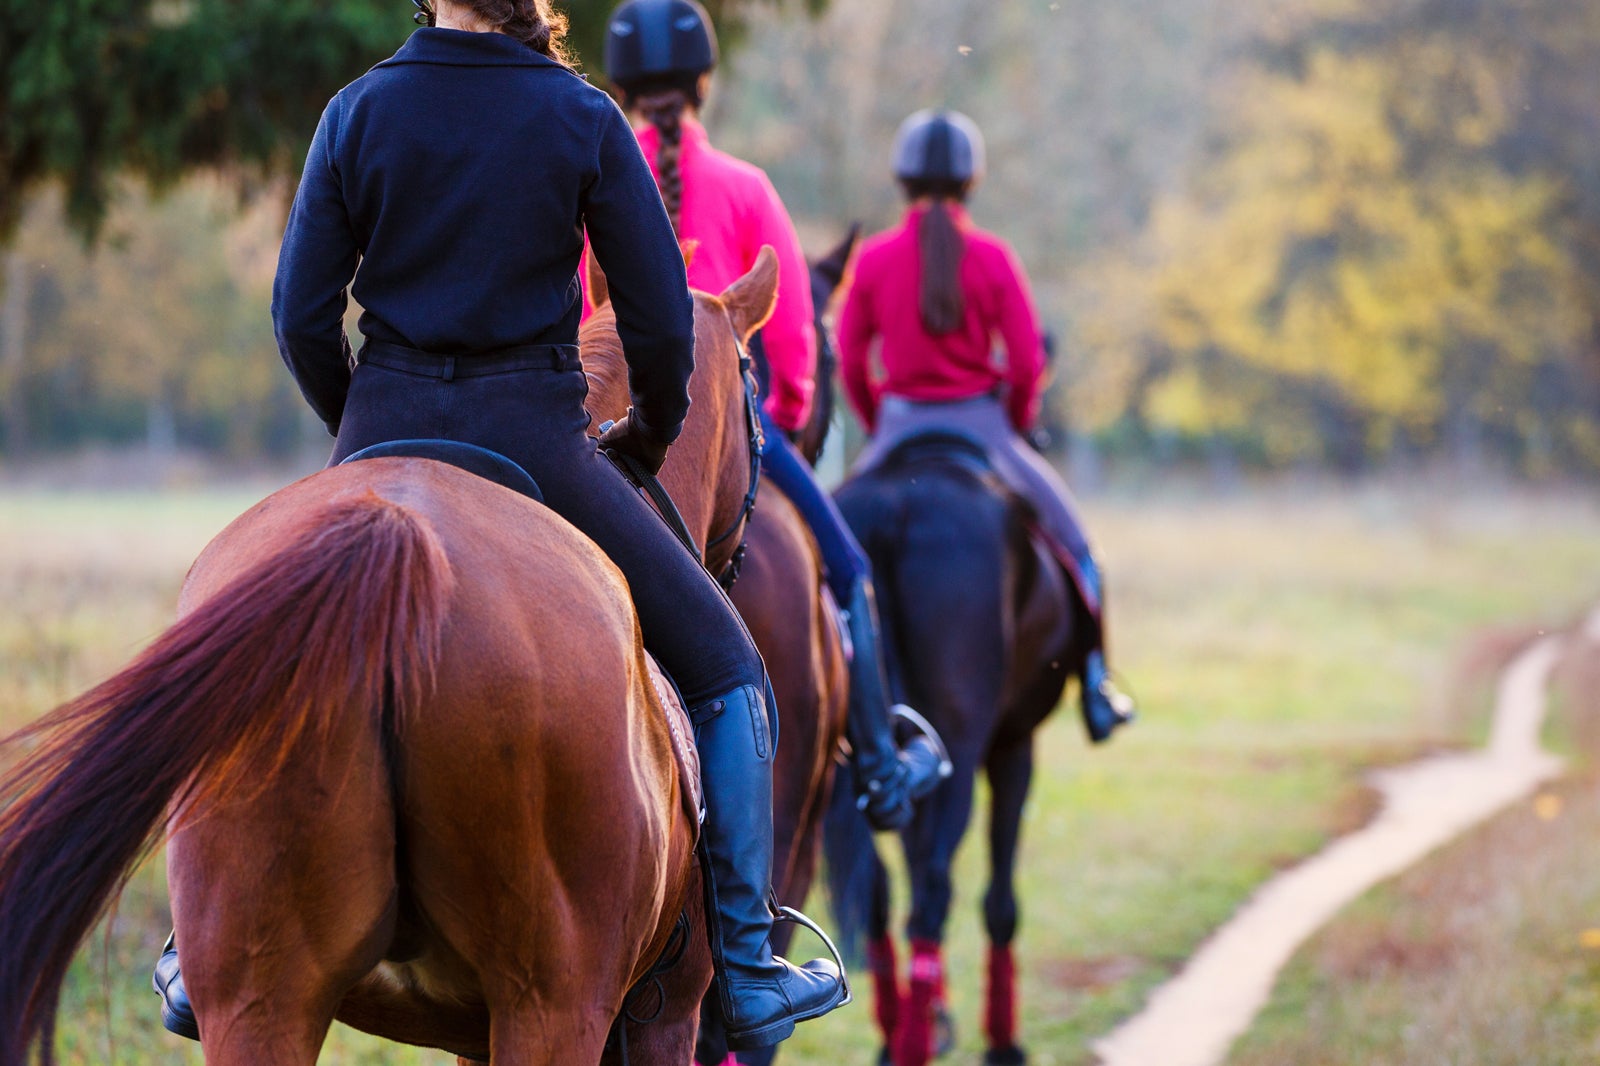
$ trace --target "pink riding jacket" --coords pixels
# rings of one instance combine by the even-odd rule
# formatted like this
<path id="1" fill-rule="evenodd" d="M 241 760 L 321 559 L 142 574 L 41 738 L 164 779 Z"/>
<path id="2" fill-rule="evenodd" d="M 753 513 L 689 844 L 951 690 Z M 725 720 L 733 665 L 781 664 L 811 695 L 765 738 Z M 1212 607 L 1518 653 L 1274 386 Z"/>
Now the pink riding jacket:
<path id="1" fill-rule="evenodd" d="M 806 423 L 815 386 L 816 360 L 814 316 L 808 267 L 794 226 L 772 183 L 761 169 L 711 147 L 704 127 L 690 116 L 683 117 L 680 165 L 683 186 L 678 237 L 685 243 L 696 242 L 688 270 L 690 286 L 718 293 L 749 270 L 764 244 L 773 246 L 779 260 L 779 294 L 774 314 L 761 332 L 770 372 L 771 395 L 766 399 L 766 407 L 779 426 L 792 432 Z M 654 174 L 660 134 L 652 125 L 635 130 L 644 154 Z"/>
<path id="2" fill-rule="evenodd" d="M 1009 419 L 1020 432 L 1028 431 L 1037 415 L 1040 379 L 1044 363 L 1039 323 L 1024 270 L 1008 243 L 974 226 L 961 207 L 951 204 L 952 214 L 965 243 L 960 272 L 966 310 L 963 325 L 950 335 L 934 336 L 925 331 L 920 314 L 920 253 L 917 233 L 926 208 L 912 207 L 898 227 L 870 238 L 862 247 L 839 327 L 841 372 L 852 406 L 869 430 L 875 427 L 880 398 L 887 393 L 926 403 L 959 400 L 991 392 L 1004 382 Z M 881 377 L 871 367 L 872 342 L 880 338 Z M 1007 355 L 1002 367 L 994 358 L 994 338 L 997 333 Z"/>

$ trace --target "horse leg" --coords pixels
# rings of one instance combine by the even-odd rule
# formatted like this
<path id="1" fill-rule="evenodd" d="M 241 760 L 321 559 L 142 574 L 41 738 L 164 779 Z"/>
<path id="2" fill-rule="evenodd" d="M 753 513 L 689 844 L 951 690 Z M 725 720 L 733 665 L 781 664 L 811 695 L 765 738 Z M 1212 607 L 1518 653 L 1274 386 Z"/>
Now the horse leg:
<path id="1" fill-rule="evenodd" d="M 904 840 L 912 884 L 912 908 L 907 930 L 911 948 L 909 988 L 900 1017 L 894 1056 L 895 1066 L 924 1066 L 950 1038 L 935 1042 L 935 1019 L 944 1012 L 944 969 L 942 959 L 942 937 L 952 894 L 951 870 L 955 851 L 970 819 L 976 767 L 965 753 L 953 753 L 955 764 L 953 776 L 926 799 Z"/>
<path id="2" fill-rule="evenodd" d="M 984 1026 L 988 1041 L 984 1062 L 990 1066 L 1021 1066 L 1026 1057 L 1016 1042 L 1016 980 L 1012 944 L 1016 932 L 1018 913 L 1014 882 L 1015 863 L 1020 834 L 1022 809 L 1031 781 L 1033 766 L 1032 736 L 991 752 L 985 765 L 992 792 L 990 827 L 991 882 L 983 901 L 983 913 L 990 944 Z"/>
<path id="3" fill-rule="evenodd" d="M 519 993 L 514 1003 L 498 1003 L 491 997 L 490 1066 L 564 1066 L 571 1063 L 599 1063 L 605 1050 L 608 1031 L 607 1026 L 594 1024 L 594 1014 L 586 1011 L 573 1012 L 563 1009 L 563 1005 L 546 1003 L 539 996 Z"/>
<path id="4" fill-rule="evenodd" d="M 901 999 L 904 993 L 898 981 L 898 960 L 894 940 L 890 930 L 892 912 L 888 872 L 881 860 L 874 855 L 873 862 L 867 958 L 873 981 L 874 991 L 875 1018 L 883 1038 L 882 1063 L 890 1063 L 900 1018 Z"/>
<path id="5" fill-rule="evenodd" d="M 379 963 L 394 933 L 396 913 L 395 838 L 389 771 L 382 754 L 378 725 L 372 716 L 348 714 L 335 718 L 319 753 L 304 741 L 277 775 L 250 796 L 250 803 L 226 803 L 196 817 L 179 810 L 168 845 L 168 881 L 185 981 L 197 1014 L 208 1066 L 308 1066 L 314 1062 L 345 992 Z"/>

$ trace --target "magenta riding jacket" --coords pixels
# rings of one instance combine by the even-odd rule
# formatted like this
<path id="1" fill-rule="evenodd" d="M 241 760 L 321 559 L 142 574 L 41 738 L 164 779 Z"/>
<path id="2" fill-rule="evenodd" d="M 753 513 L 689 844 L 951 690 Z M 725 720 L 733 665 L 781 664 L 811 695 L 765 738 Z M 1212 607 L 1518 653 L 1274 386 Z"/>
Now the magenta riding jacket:
<path id="1" fill-rule="evenodd" d="M 1040 379 L 1044 363 L 1040 327 L 1025 272 L 1009 244 L 972 224 L 965 211 L 954 205 L 950 209 L 965 243 L 960 272 L 966 315 L 961 327 L 951 334 L 933 337 L 923 326 L 920 310 L 920 253 L 917 233 L 926 208 L 911 207 L 899 226 L 870 238 L 862 247 L 839 326 L 841 372 L 852 406 L 869 430 L 875 427 L 880 397 L 885 393 L 925 402 L 953 401 L 1003 389 L 1011 422 L 1021 432 L 1030 429 L 1037 414 Z M 879 373 L 872 367 L 873 341 L 878 340 Z M 1004 347 L 1004 362 L 995 360 L 996 336 Z"/>
<path id="2" fill-rule="evenodd" d="M 688 268 L 690 286 L 716 293 L 749 271 L 764 244 L 773 246 L 779 260 L 779 294 L 774 314 L 761 331 L 770 370 L 771 392 L 765 404 L 778 426 L 791 431 L 803 426 L 809 414 L 815 384 L 816 358 L 814 315 L 808 267 L 795 228 L 772 183 L 761 169 L 711 147 L 705 128 L 691 117 L 684 116 L 680 160 L 683 190 L 678 235 L 682 242 L 696 242 Z M 635 130 L 641 147 L 654 172 L 659 135 L 652 125 Z"/>

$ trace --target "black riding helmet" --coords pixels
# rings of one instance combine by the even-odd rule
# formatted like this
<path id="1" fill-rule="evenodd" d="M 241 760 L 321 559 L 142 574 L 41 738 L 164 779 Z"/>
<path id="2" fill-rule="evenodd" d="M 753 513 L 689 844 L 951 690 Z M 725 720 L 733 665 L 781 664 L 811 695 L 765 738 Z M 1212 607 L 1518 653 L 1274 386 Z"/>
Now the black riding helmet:
<path id="1" fill-rule="evenodd" d="M 719 59 L 715 33 L 707 12 L 696 0 L 628 0 L 615 10 L 608 26 L 603 58 L 606 76 L 629 96 L 657 87 L 680 87 L 697 96 L 699 77 L 713 69 Z"/>
<path id="2" fill-rule="evenodd" d="M 896 139 L 893 164 L 895 177 L 904 183 L 971 187 L 983 178 L 986 163 L 983 136 L 973 121 L 961 112 L 922 110 L 911 115 L 900 126 Z"/>

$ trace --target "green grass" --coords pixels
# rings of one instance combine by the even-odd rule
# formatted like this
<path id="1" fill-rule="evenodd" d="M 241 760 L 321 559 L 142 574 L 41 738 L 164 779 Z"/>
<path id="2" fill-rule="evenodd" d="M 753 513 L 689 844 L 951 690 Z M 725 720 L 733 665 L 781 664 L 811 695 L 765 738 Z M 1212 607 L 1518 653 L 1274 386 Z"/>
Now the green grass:
<path id="1" fill-rule="evenodd" d="M 1089 1063 L 1088 1042 L 1118 1022 L 1267 876 L 1309 854 L 1365 815 L 1361 770 L 1438 744 L 1469 742 L 1482 723 L 1455 712 L 1450 679 L 1475 630 L 1508 623 L 1558 626 L 1600 597 L 1597 508 L 1553 496 L 1420 499 L 1392 488 L 1345 493 L 1275 490 L 1212 502 L 1181 492 L 1091 501 L 1085 509 L 1110 573 L 1115 662 L 1143 703 L 1144 720 L 1103 750 L 1086 747 L 1073 712 L 1058 716 L 1041 732 L 1039 768 L 1026 817 L 1020 875 L 1023 1039 L 1037 1063 Z M 260 495 L 249 491 L 171 496 L 42 496 L 0 492 L 0 603 L 0 723 L 21 723 L 112 671 L 165 623 L 186 565 L 214 530 Z M 63 1062 L 199 1061 L 159 1030 L 145 981 L 167 922 L 158 862 L 135 877 L 106 940 L 96 939 L 75 968 L 62 1017 Z M 949 943 L 949 981 L 965 1060 L 980 1050 L 981 936 L 976 908 L 984 882 L 982 832 L 973 832 L 961 852 Z M 870 1007 L 864 999 L 837 1016 L 801 1027 L 785 1061 L 830 1064 L 871 1061 Z M 447 1062 L 446 1056 L 389 1049 L 340 1032 L 322 1057 L 326 1063 Z"/>

